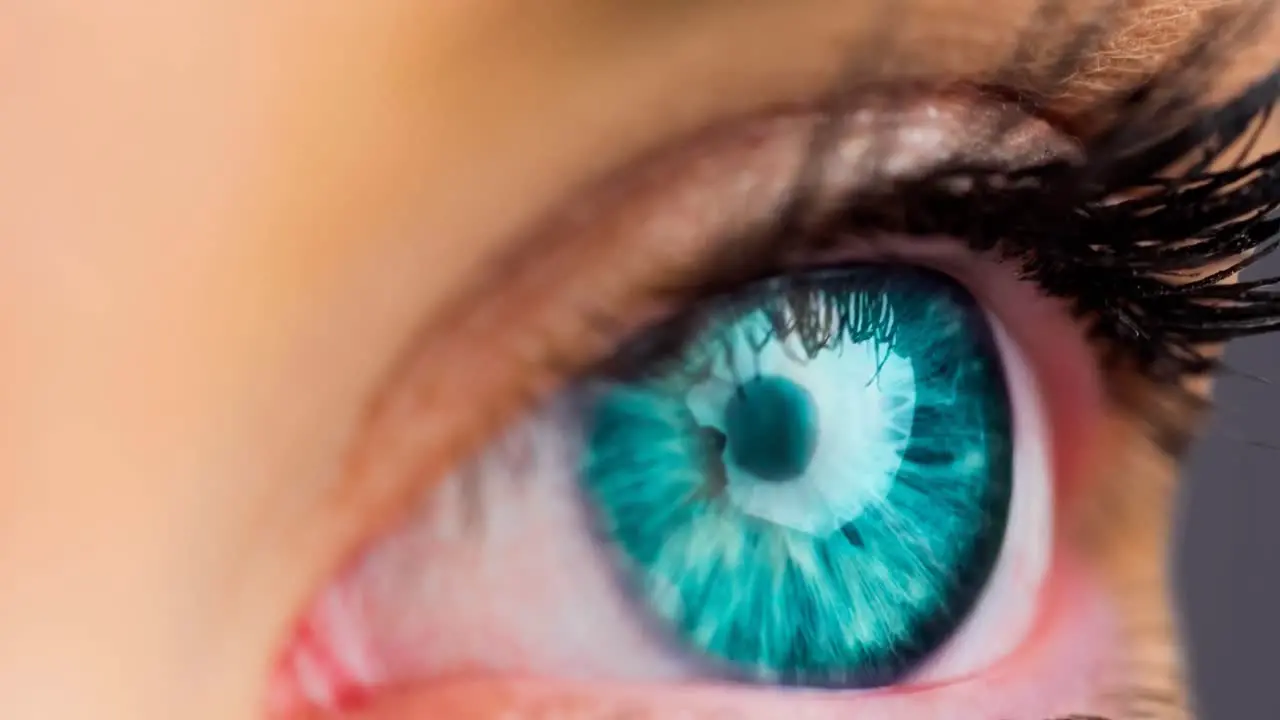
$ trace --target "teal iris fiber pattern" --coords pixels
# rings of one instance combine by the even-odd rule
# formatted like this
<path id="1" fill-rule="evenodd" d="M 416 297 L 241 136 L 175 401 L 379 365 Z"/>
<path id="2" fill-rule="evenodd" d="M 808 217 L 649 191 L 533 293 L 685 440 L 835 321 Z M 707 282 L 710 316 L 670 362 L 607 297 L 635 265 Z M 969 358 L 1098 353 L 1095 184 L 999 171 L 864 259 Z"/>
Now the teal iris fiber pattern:
<path id="1" fill-rule="evenodd" d="M 673 356 L 640 361 L 636 371 L 598 383 L 586 421 L 583 494 L 619 560 L 619 571 L 641 607 L 692 658 L 731 677 L 756 682 L 842 688 L 882 686 L 898 680 L 937 650 L 968 614 L 994 568 L 1007 524 L 1012 480 L 1011 409 L 991 329 L 973 298 L 952 279 L 919 268 L 870 265 L 765 282 L 707 311 Z"/>

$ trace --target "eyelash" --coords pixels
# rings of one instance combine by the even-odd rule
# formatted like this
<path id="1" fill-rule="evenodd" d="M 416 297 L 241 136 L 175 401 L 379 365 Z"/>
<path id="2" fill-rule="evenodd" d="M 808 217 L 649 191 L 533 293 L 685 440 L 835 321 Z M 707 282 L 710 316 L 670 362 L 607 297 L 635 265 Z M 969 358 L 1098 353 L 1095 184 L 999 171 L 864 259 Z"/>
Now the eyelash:
<path id="1" fill-rule="evenodd" d="M 815 257 L 882 234 L 951 237 L 980 254 L 994 254 L 1049 296 L 1065 300 L 1101 349 L 1104 366 L 1126 366 L 1149 379 L 1161 393 L 1117 392 L 1113 398 L 1145 420 L 1150 439 L 1171 457 L 1183 454 L 1209 401 L 1189 389 L 1185 379 L 1221 369 L 1220 358 L 1204 353 L 1205 346 L 1280 329 L 1280 277 L 1229 283 L 1233 276 L 1280 247 L 1280 150 L 1245 163 L 1280 99 L 1280 67 L 1218 108 L 1197 108 L 1199 91 L 1182 63 L 1143 84 L 1095 114 L 1110 119 L 1103 127 L 1082 145 L 1079 162 L 1057 159 L 1019 168 L 945 164 L 916 179 L 896 182 L 872 192 L 860 189 L 814 212 L 830 153 L 825 141 L 841 136 L 840 122 L 821 123 L 787 204 L 754 230 L 749 242 L 723 242 L 721 248 L 757 247 L 758 252 L 713 258 L 706 266 L 714 269 L 692 288 L 667 289 L 684 308 L 739 296 L 744 287 L 790 274 L 796 284 L 816 269 L 813 262 L 786 263 L 782 256 Z M 670 325 L 629 343 L 605 365 L 607 371 L 636 363 L 635 342 L 659 344 L 639 351 L 641 360 L 653 362 L 677 350 L 690 328 Z M 685 314 L 684 322 L 697 324 L 697 312 Z M 1183 117 L 1176 126 L 1160 118 Z"/>
<path id="2" fill-rule="evenodd" d="M 814 215 L 806 206 L 815 195 L 802 181 L 788 204 L 761 229 L 763 252 L 745 267 L 740 260 L 711 264 L 723 269 L 692 292 L 701 297 L 729 294 L 743 283 L 777 275 L 781 253 L 817 254 L 845 244 L 851 236 L 866 237 L 881 233 L 952 237 L 983 253 L 994 252 L 1049 295 L 1069 300 L 1079 318 L 1086 319 L 1093 336 L 1109 349 L 1108 362 L 1130 361 L 1146 376 L 1164 386 L 1217 369 L 1220 361 L 1203 353 L 1204 345 L 1280 329 L 1280 278 L 1226 284 L 1222 282 L 1280 246 L 1280 151 L 1243 164 L 1280 95 L 1280 68 L 1230 102 L 1197 114 L 1171 130 L 1154 118 L 1167 117 L 1170 108 L 1191 107 L 1191 98 L 1180 97 L 1152 107 L 1171 77 L 1159 76 L 1125 96 L 1109 114 L 1116 120 L 1083 147 L 1082 162 L 1055 160 L 1019 169 L 949 165 L 873 193 L 863 190 L 834 204 L 835 209 Z M 821 176 L 825 144 L 817 137 L 804 176 Z M 1238 157 L 1220 170 L 1205 170 L 1234 151 Z M 1190 167 L 1173 176 L 1162 175 L 1188 162 Z M 1142 146 L 1134 138 L 1164 138 Z"/>

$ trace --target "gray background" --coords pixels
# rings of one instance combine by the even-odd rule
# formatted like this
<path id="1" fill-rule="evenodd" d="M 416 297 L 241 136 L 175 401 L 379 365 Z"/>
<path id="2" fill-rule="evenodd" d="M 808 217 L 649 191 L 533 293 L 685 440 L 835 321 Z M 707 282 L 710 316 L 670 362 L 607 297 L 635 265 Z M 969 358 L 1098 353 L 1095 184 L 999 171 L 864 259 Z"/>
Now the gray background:
<path id="1" fill-rule="evenodd" d="M 1280 374 L 1280 335 L 1239 341 L 1226 354 L 1232 368 L 1263 379 L 1226 376 L 1220 380 L 1213 426 L 1191 454 L 1182 478 L 1180 535 L 1174 551 L 1175 575 L 1184 613 L 1194 689 L 1203 720 L 1280 720 L 1280 515 Z M 1280 274 L 1280 257 L 1271 257 L 1253 277 Z"/>

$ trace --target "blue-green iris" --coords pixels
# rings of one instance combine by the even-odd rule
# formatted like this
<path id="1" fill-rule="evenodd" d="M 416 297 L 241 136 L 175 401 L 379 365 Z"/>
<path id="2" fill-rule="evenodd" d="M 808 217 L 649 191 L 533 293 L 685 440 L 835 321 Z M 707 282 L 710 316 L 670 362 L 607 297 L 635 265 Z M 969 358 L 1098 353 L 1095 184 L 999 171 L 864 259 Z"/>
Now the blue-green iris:
<path id="1" fill-rule="evenodd" d="M 673 357 L 652 358 L 596 387 L 587 423 L 582 483 L 593 512 L 620 555 L 620 567 L 646 610 L 661 619 L 681 646 L 737 677 L 763 682 L 863 688 L 890 683 L 935 651 L 965 617 L 993 569 L 1003 539 L 1011 490 L 1011 412 L 998 353 L 981 309 L 958 284 L 939 274 L 896 266 L 863 266 L 763 284 L 709 311 Z"/>

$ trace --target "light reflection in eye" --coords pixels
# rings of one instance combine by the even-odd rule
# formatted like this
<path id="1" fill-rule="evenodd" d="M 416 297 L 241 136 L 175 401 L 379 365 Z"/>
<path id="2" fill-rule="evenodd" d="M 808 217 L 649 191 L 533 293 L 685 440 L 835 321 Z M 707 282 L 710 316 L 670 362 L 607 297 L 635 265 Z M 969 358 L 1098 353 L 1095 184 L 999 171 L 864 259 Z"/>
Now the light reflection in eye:
<path id="1" fill-rule="evenodd" d="M 576 681 L 786 684 L 823 686 L 822 692 L 854 700 L 869 688 L 922 688 L 976 676 L 1018 650 L 1042 616 L 1050 570 L 1053 486 L 1041 399 L 1023 354 L 962 286 L 940 274 L 902 265 L 861 265 L 762 285 L 731 303 L 702 309 L 711 326 L 752 332 L 693 333 L 673 356 L 640 360 L 607 381 L 600 376 L 567 390 L 495 443 L 430 496 L 415 521 L 369 553 L 314 620 L 325 628 L 328 673 L 309 676 L 308 701 L 320 705 L 374 689 L 458 676 L 540 678 Z M 740 417 L 734 430 L 727 416 L 733 391 L 759 377 L 786 379 L 807 394 L 819 434 L 798 477 L 784 478 L 765 467 L 771 459 L 732 448 L 766 417 Z M 679 401 L 683 420 L 653 434 L 651 411 L 619 424 L 613 452 L 624 474 L 598 475 L 602 387 L 649 391 L 649 405 Z M 602 517 L 630 517 L 629 533 L 643 530 L 665 557 L 642 565 L 641 545 Z M 827 319 L 808 327 L 809 342 L 777 328 L 799 323 L 798 306 Z M 703 585 L 678 603 L 689 615 L 664 614 L 662 592 Z M 708 427 L 723 435 L 718 476 L 707 450 Z M 781 400 L 795 421 L 805 405 Z M 797 566 L 814 573 L 789 588 Z M 754 402 L 736 408 L 749 416 Z"/>

